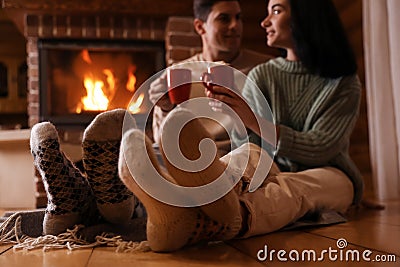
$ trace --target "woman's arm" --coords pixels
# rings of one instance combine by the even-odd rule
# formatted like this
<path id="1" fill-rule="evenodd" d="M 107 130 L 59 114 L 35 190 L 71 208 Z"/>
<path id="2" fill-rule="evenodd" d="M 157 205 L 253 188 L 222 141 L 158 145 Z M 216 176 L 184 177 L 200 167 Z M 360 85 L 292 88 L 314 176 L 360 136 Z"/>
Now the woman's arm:
<path id="1" fill-rule="evenodd" d="M 343 78 L 335 91 L 335 94 L 330 97 L 324 105 L 324 109 L 314 115 L 316 116 L 308 129 L 304 131 L 297 131 L 289 127 L 282 125 L 279 126 L 280 132 L 280 137 L 278 142 L 277 153 L 278 156 L 286 157 L 294 161 L 311 166 L 315 166 L 325 164 L 342 151 L 344 146 L 348 145 L 349 139 L 358 116 L 361 91 L 361 86 L 357 77 L 353 76 Z"/>

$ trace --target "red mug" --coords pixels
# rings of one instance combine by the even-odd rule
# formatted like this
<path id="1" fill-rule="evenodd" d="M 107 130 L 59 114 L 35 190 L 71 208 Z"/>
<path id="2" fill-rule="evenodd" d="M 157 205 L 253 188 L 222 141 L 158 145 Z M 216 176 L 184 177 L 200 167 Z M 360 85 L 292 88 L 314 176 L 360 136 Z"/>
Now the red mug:
<path id="1" fill-rule="evenodd" d="M 171 103 L 175 104 L 179 104 L 189 99 L 191 90 L 192 76 L 190 69 L 178 68 L 169 68 L 167 71 L 168 97 L 169 96 Z"/>
<path id="2" fill-rule="evenodd" d="M 233 70 L 230 66 L 226 65 L 218 65 L 214 66 L 208 67 L 207 72 L 204 72 L 200 78 L 203 83 L 203 84 L 208 90 L 213 91 L 213 86 L 216 85 L 224 87 L 229 89 L 234 90 L 234 74 Z"/>

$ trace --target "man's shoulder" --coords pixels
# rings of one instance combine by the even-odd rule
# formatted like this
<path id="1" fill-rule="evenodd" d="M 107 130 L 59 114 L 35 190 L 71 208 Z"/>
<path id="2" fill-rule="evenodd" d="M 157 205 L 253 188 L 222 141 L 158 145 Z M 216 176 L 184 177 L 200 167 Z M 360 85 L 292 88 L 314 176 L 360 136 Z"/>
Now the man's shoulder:
<path id="1" fill-rule="evenodd" d="M 199 61 L 203 61 L 202 55 L 201 53 L 197 53 L 192 56 L 180 62 L 180 63 L 191 62 Z"/>

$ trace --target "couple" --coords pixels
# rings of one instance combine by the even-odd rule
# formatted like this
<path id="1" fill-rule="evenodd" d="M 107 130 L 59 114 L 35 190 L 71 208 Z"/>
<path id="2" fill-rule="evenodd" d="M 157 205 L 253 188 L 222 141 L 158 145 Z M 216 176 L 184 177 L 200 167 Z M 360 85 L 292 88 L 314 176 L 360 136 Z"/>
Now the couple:
<path id="1" fill-rule="evenodd" d="M 348 154 L 349 138 L 357 118 L 361 91 L 361 87 L 356 74 L 356 63 L 336 10 L 331 0 L 268 0 L 267 5 L 267 15 L 261 24 L 267 34 L 267 45 L 285 50 L 285 56 L 270 60 L 257 66 L 249 72 L 248 77 L 251 82 L 245 84 L 241 94 L 245 100 L 224 87 L 214 87 L 212 92 L 206 89 L 206 95 L 224 103 L 233 109 L 244 124 L 251 143 L 239 144 L 247 136 L 242 133 L 233 133 L 239 147 L 222 157 L 215 155 L 210 161 L 208 167 L 196 172 L 184 171 L 165 160 L 167 171 L 159 167 L 152 151 L 151 143 L 143 133 L 137 130 L 116 133 L 113 129 L 122 129 L 125 110 L 115 110 L 100 114 L 85 131 L 83 143 L 83 159 L 87 177 L 77 171 L 59 149 L 57 132 L 50 123 L 40 123 L 32 128 L 31 148 L 36 164 L 42 175 L 49 198 L 44 224 L 45 233 L 59 233 L 76 223 L 81 223 L 94 210 L 99 211 L 103 218 L 111 222 L 118 223 L 131 218 L 139 201 L 144 205 L 147 213 L 147 238 L 152 251 L 172 251 L 203 240 L 226 240 L 234 238 L 243 238 L 275 231 L 311 212 L 330 210 L 344 212 L 353 204 L 358 204 L 361 199 L 363 184 L 361 176 Z M 232 179 L 238 182 L 227 194 L 213 202 L 196 207 L 180 207 L 164 203 L 148 194 L 136 182 L 153 178 L 154 168 L 170 183 L 189 187 L 198 187 L 214 181 L 223 173 L 230 173 Z M 191 113 L 180 108 L 170 111 L 161 132 L 161 149 L 177 138 L 172 132 L 176 121 L 191 120 L 180 132 L 179 143 L 182 154 L 192 161 L 202 156 L 196 148 L 210 134 L 197 119 L 190 120 Z M 260 186 L 253 192 L 248 188 L 259 164 L 265 164 L 262 158 L 268 158 L 267 152 L 260 148 L 261 142 L 271 142 L 266 138 L 262 139 L 258 121 L 270 128 L 275 126 L 277 142 L 274 163 Z M 210 12 L 203 25 L 206 30 L 214 20 L 231 26 L 240 23 L 240 12 L 214 14 Z M 261 106 L 254 93 L 254 83 L 261 90 L 271 107 L 274 118 L 274 125 L 263 118 L 265 107 Z M 234 6 L 240 11 L 238 1 L 218 1 L 210 8 L 214 12 L 225 5 Z M 245 166 L 238 166 L 245 171 L 239 174 L 228 166 L 230 162 L 241 165 L 243 155 L 249 155 Z M 151 164 L 145 162 L 146 154 L 150 156 Z"/>

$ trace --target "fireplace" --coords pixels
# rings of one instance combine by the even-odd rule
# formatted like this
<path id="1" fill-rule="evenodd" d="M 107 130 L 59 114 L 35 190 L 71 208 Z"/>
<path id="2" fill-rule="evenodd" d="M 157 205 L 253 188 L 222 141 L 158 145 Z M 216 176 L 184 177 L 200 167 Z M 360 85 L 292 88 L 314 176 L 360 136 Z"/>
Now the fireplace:
<path id="1" fill-rule="evenodd" d="M 164 42 L 153 41 L 101 40 L 88 40 L 82 39 L 78 40 L 62 39 L 39 39 L 38 43 L 39 61 L 39 92 L 40 98 L 39 121 L 50 121 L 59 128 L 69 129 L 86 127 L 96 115 L 103 111 L 119 108 L 126 108 L 138 118 L 138 123 L 144 123 L 140 115 L 146 113 L 151 107 L 148 97 L 147 91 L 142 91 L 144 95 L 135 102 L 130 102 L 135 91 L 150 77 L 165 67 Z"/>
<path id="2" fill-rule="evenodd" d="M 166 18 L 139 16 L 133 16 L 129 14 L 78 14 L 63 12 L 63 14 L 25 14 L 23 21 L 24 34 L 27 40 L 28 90 L 28 122 L 30 127 L 41 121 L 51 120 L 57 127 L 63 151 L 76 163 L 81 162 L 81 144 L 84 128 L 101 110 L 84 110 L 79 106 L 76 100 L 80 100 L 88 94 L 84 91 L 84 76 L 86 72 L 75 72 L 81 68 L 95 65 L 95 69 L 90 71 L 92 80 L 101 80 L 109 91 L 111 82 L 106 79 L 111 76 L 119 81 L 115 85 L 119 85 L 118 99 L 123 99 L 117 101 L 117 93 L 109 100 L 108 110 L 114 107 L 126 107 L 124 101 L 129 101 L 132 93 L 125 85 L 130 73 L 136 77 L 135 90 L 149 77 L 163 68 L 166 62 L 165 39 Z M 42 181 L 39 173 L 35 169 L 36 197 L 37 207 L 46 207 L 47 199 Z M 151 121 L 146 121 L 146 116 L 140 113 L 136 113 L 135 118 L 139 127 L 146 130 L 147 136 L 152 137 L 151 126 Z M 68 75 L 75 77 L 69 82 L 73 85 L 65 85 L 59 86 Z M 114 60 L 110 64 L 109 57 L 114 58 L 125 58 L 120 61 Z M 147 108 L 145 101 L 140 107 Z M 58 76 L 53 78 L 55 72 Z M 120 69 L 123 64 L 124 70 Z"/>
<path id="3" fill-rule="evenodd" d="M 99 111 L 83 110 L 77 112 L 75 103 L 70 105 L 65 102 L 52 102 L 52 98 L 69 94 L 54 84 L 58 80 L 51 76 L 54 71 L 63 79 L 65 73 L 74 73 L 71 62 L 76 61 L 85 62 L 90 57 L 92 63 L 107 54 L 126 55 L 129 60 L 126 64 L 135 68 L 136 88 L 151 74 L 153 70 L 161 70 L 165 61 L 166 66 L 191 56 L 201 50 L 201 40 L 194 30 L 191 17 L 170 17 L 176 14 L 187 15 L 192 14 L 191 2 L 181 1 L 171 2 L 159 1 L 155 3 L 151 1 L 124 1 L 112 2 L 99 0 L 89 2 L 84 5 L 79 1 L 70 1 L 68 5 L 55 1 L 2 0 L 10 14 L 15 14 L 16 22 L 26 38 L 26 45 L 28 72 L 28 109 L 28 123 L 30 127 L 43 120 L 53 121 L 57 126 L 63 151 L 75 162 L 81 162 L 81 144 L 83 133 L 83 125 L 87 124 Z M 37 207 L 46 207 L 47 199 L 42 181 L 39 173 L 35 169 L 36 197 Z M 86 94 L 82 93 L 83 87 L 80 78 L 73 87 L 63 86 L 80 93 L 72 96 L 71 99 L 82 99 Z M 151 122 L 147 121 L 150 127 L 146 127 L 146 133 L 151 139 Z M 145 121 L 139 112 L 135 116 L 137 122 Z M 102 81 L 107 75 L 102 71 L 109 67 L 99 70 Z M 143 53 L 153 55 L 146 58 L 145 62 L 141 62 Z M 124 78 L 118 78 L 120 84 L 125 84 Z M 112 101 L 109 106 L 119 106 Z M 129 68 L 121 73 L 129 73 Z M 122 91 L 124 95 L 132 92 Z M 87 11 L 80 12 L 81 7 Z M 109 85 L 106 79 L 103 84 Z M 162 6 L 158 10 L 154 6 Z M 66 96 L 59 97 L 65 100 Z M 58 70 L 51 69 L 55 66 Z"/>

